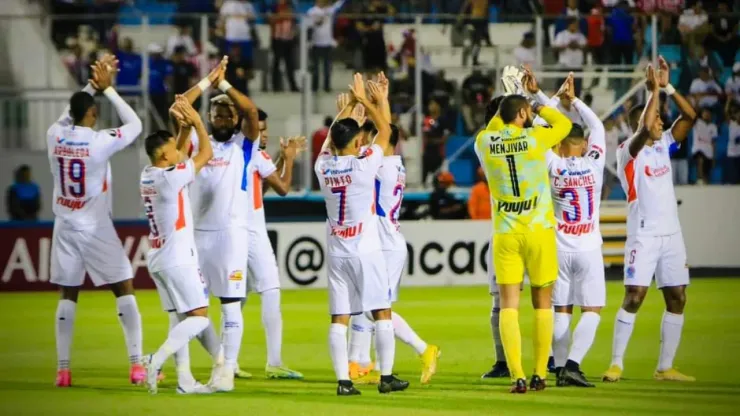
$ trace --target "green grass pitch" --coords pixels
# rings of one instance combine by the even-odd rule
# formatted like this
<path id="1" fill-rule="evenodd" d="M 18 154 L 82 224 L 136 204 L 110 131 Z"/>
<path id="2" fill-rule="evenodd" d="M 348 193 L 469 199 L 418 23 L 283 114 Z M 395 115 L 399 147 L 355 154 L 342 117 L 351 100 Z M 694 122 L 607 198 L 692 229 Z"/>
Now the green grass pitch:
<path id="1" fill-rule="evenodd" d="M 682 342 L 676 361 L 681 370 L 698 378 L 697 383 L 679 384 L 651 380 L 658 356 L 660 319 L 664 305 L 659 291 L 652 289 L 638 317 L 626 358 L 625 380 L 612 386 L 598 382 L 595 389 L 557 388 L 551 380 L 548 390 L 524 395 L 509 395 L 507 379 L 494 382 L 480 380 L 480 376 L 493 362 L 489 318 L 491 299 L 484 287 L 404 288 L 397 309 L 426 341 L 440 345 L 443 352 L 437 375 L 430 386 L 419 386 L 419 363 L 409 347 L 398 343 L 395 370 L 413 383 L 408 391 L 381 397 L 374 386 L 360 386 L 362 397 L 336 398 L 335 383 L 327 346 L 328 328 L 327 295 L 325 290 L 287 291 L 283 294 L 284 336 L 283 356 L 286 364 L 306 374 L 306 381 L 273 381 L 262 378 L 265 358 L 264 336 L 259 313 L 259 296 L 252 296 L 245 310 L 246 329 L 240 364 L 257 376 L 252 380 L 237 380 L 234 393 L 182 397 L 175 393 L 175 374 L 171 360 L 164 369 L 168 375 L 157 396 L 150 396 L 144 388 L 128 384 L 128 363 L 111 293 L 101 291 L 81 293 L 74 337 L 72 360 L 74 388 L 54 389 L 55 355 L 53 320 L 57 295 L 52 293 L 34 294 L 0 294 L 0 415 L 351 415 L 505 415 L 509 414 L 638 415 L 739 414 L 740 394 L 740 358 L 740 320 L 736 308 L 740 279 L 697 279 L 688 292 L 687 316 Z M 595 343 L 582 368 L 595 381 L 609 364 L 614 316 L 623 294 L 620 282 L 608 283 L 608 303 Z M 153 290 L 137 293 L 144 324 L 145 352 L 152 352 L 165 338 L 168 321 Z M 531 310 L 527 299 L 522 310 L 525 368 L 532 369 Z M 195 341 L 191 345 L 194 375 L 204 382 L 210 374 L 209 359 Z M 213 307 L 213 318 L 218 320 L 218 307 Z"/>

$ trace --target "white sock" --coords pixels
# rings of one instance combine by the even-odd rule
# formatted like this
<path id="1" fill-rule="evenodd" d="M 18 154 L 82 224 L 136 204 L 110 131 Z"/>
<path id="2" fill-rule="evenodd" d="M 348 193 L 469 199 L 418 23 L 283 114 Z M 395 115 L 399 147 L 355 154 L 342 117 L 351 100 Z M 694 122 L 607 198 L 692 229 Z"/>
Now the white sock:
<path id="1" fill-rule="evenodd" d="M 209 326 L 209 318 L 200 316 L 191 316 L 183 320 L 170 331 L 167 339 L 159 349 L 153 356 L 151 365 L 160 368 L 167 358 L 187 345 L 191 339 L 195 337 Z"/>
<path id="2" fill-rule="evenodd" d="M 58 363 L 58 370 L 69 369 L 70 363 L 71 345 L 73 336 L 73 332 L 76 309 L 76 302 L 70 300 L 62 299 L 58 303 L 55 317 L 56 343 Z"/>
<path id="3" fill-rule="evenodd" d="M 663 315 L 661 326 L 661 335 L 660 352 L 658 370 L 663 371 L 673 368 L 673 363 L 680 341 L 682 333 L 682 329 L 684 322 L 684 314 L 676 314 L 665 311 Z"/>
<path id="4" fill-rule="evenodd" d="M 209 324 L 207 328 L 197 335 L 198 340 L 201 344 L 207 351 L 214 361 L 218 360 L 220 355 L 222 355 L 223 351 L 223 347 L 221 342 L 216 333 L 215 328 L 213 324 L 209 318 Z"/>
<path id="5" fill-rule="evenodd" d="M 554 315 L 554 323 L 552 349 L 552 355 L 554 358 L 555 367 L 564 367 L 567 359 L 569 346 L 570 346 L 570 326 L 572 315 L 567 313 L 560 313 L 556 312 Z"/>
<path id="6" fill-rule="evenodd" d="M 574 331 L 569 356 L 568 354 L 568 359 L 580 364 L 592 345 L 594 341 L 600 320 L 600 315 L 597 313 L 588 311 L 590 312 L 583 312 L 577 325 Z"/>
<path id="7" fill-rule="evenodd" d="M 261 305 L 262 321 L 265 332 L 267 348 L 267 357 L 268 365 L 280 368 L 283 364 L 281 358 L 283 324 L 281 312 L 280 297 L 280 289 L 271 289 L 261 294 Z"/>
<path id="8" fill-rule="evenodd" d="M 174 353 L 174 358 L 176 366 L 176 370 L 178 375 L 178 380 L 182 385 L 186 381 L 190 381 L 193 377 L 191 372 L 189 350 L 189 345 L 186 344 Z M 183 321 L 188 317 L 185 315 L 181 315 L 174 311 L 169 312 L 170 332 L 181 322 Z"/>
<path id="9" fill-rule="evenodd" d="M 393 322 L 390 320 L 377 320 L 375 323 L 376 349 L 378 356 L 378 363 L 381 376 L 387 376 L 392 375 L 395 355 L 395 339 Z"/>
<path id="10" fill-rule="evenodd" d="M 616 316 L 615 323 L 613 344 L 612 351 L 612 364 L 624 369 L 623 360 L 627 345 L 632 334 L 636 317 L 636 314 L 627 312 L 622 308 L 620 308 Z"/>
<path id="11" fill-rule="evenodd" d="M 506 362 L 505 354 L 502 341 L 499 327 L 500 315 L 500 295 L 496 292 L 493 296 L 493 303 L 490 320 L 492 336 L 493 338 L 495 353 L 496 362 Z"/>
<path id="12" fill-rule="evenodd" d="M 329 336 L 329 344 L 332 363 L 337 381 L 350 380 L 349 373 L 349 368 L 347 346 L 347 326 L 340 324 L 333 323 L 330 327 Z"/>
<path id="13" fill-rule="evenodd" d="M 222 331 L 221 335 L 224 352 L 225 363 L 233 368 L 236 367 L 236 363 L 239 355 L 243 333 L 243 317 L 241 309 L 241 305 L 238 301 L 221 305 L 222 313 Z"/>
<path id="14" fill-rule="evenodd" d="M 140 364 L 142 353 L 142 331 L 141 316 L 139 312 L 135 296 L 133 295 L 127 295 L 116 298 L 116 303 L 119 320 L 123 329 L 128 352 L 129 358 L 131 364 Z"/>
<path id="15" fill-rule="evenodd" d="M 392 312 L 392 322 L 395 336 L 400 340 L 413 348 L 419 355 L 423 354 L 427 347 L 427 343 L 422 340 L 415 332 L 405 320 L 405 319 L 395 312 Z"/>
<path id="16" fill-rule="evenodd" d="M 372 339 L 373 323 L 363 314 L 352 316 L 350 323 L 351 325 L 351 332 L 349 352 L 349 361 L 358 363 L 363 366 L 367 366 L 371 363 L 370 352 Z"/>

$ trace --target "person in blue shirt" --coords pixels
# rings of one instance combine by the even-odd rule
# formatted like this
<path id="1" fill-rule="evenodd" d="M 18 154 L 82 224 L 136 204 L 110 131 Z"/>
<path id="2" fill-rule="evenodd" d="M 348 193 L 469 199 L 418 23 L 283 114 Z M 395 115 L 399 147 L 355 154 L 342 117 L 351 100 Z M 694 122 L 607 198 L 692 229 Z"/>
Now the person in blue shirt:
<path id="1" fill-rule="evenodd" d="M 148 48 L 149 56 L 149 94 L 151 102 L 165 126 L 167 122 L 170 102 L 170 94 L 173 68 L 172 62 L 168 60 L 163 56 L 164 50 L 161 45 L 152 43 Z M 155 119 L 154 125 L 158 125 Z"/>
<path id="2" fill-rule="evenodd" d="M 116 81 L 117 87 L 121 92 L 121 95 L 137 95 L 141 93 L 140 86 L 140 81 L 142 70 L 142 57 L 134 51 L 133 42 L 130 38 L 124 38 L 121 43 L 121 48 L 117 51 L 116 56 L 119 61 L 119 70 Z"/>
<path id="3" fill-rule="evenodd" d="M 31 169 L 28 165 L 21 165 L 15 171 L 15 182 L 8 187 L 6 194 L 6 205 L 9 219 L 16 221 L 37 221 L 39 212 L 41 208 L 41 195 L 39 186 L 32 180 Z"/>
<path id="4" fill-rule="evenodd" d="M 611 63 L 617 65 L 634 65 L 636 20 L 630 13 L 628 3 L 622 0 L 617 7 L 615 7 L 607 18 L 608 44 L 610 49 L 611 57 Z M 630 79 L 620 79 L 615 82 L 615 89 L 617 92 L 617 97 L 623 95 L 629 87 Z M 632 68 L 626 68 L 619 71 L 626 72 L 632 71 Z"/>

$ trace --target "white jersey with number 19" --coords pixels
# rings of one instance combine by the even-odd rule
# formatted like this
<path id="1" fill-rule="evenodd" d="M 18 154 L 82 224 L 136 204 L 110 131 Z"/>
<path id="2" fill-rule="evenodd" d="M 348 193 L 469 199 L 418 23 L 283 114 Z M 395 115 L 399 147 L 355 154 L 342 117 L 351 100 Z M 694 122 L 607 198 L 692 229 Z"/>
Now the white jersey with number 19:
<path id="1" fill-rule="evenodd" d="M 147 256 L 149 269 L 152 273 L 175 267 L 193 265 L 197 264 L 197 257 L 195 247 L 192 214 L 188 186 L 195 179 L 195 167 L 192 159 L 171 167 L 161 168 L 150 166 L 145 167 L 141 174 L 140 191 L 148 220 L 150 232 L 149 236 L 150 248 Z"/>
<path id="2" fill-rule="evenodd" d="M 376 211 L 379 218 L 379 234 L 383 251 L 406 251 L 406 242 L 404 237 L 400 230 L 400 225 L 398 220 L 405 186 L 405 182 L 406 172 L 399 155 L 384 157 L 376 179 Z"/>
<path id="3" fill-rule="evenodd" d="M 319 154 L 314 168 L 325 200 L 327 213 L 327 242 L 329 255 L 339 257 L 353 257 L 361 254 L 374 252 L 381 249 L 378 232 L 377 217 L 375 211 L 375 179 L 383 160 L 383 151 L 378 145 L 372 145 L 360 156 L 334 156 L 328 153 Z"/>

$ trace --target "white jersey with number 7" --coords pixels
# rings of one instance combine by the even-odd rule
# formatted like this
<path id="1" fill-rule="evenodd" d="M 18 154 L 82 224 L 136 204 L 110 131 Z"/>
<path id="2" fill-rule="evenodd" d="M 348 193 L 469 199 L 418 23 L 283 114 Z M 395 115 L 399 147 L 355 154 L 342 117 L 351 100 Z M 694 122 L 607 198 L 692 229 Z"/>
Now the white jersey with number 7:
<path id="1" fill-rule="evenodd" d="M 383 160 L 383 151 L 378 145 L 372 145 L 360 156 L 333 156 L 327 152 L 320 154 L 314 167 L 326 205 L 327 215 L 327 242 L 329 255 L 340 257 L 352 257 L 381 250 L 375 204 L 375 179 Z"/>

